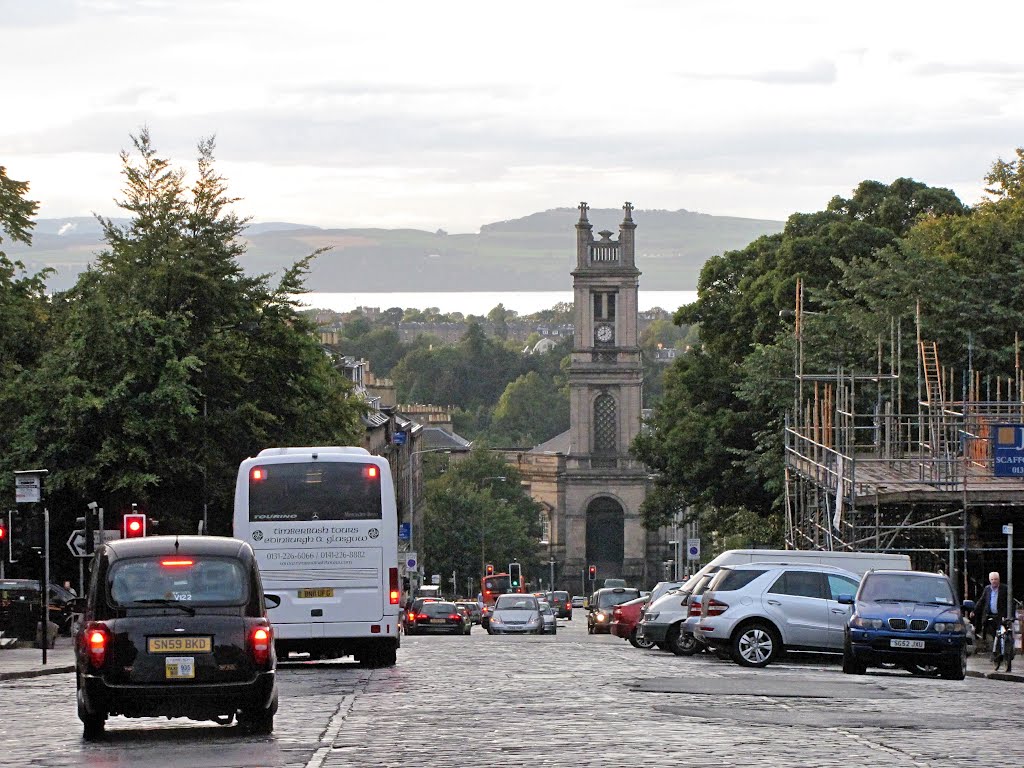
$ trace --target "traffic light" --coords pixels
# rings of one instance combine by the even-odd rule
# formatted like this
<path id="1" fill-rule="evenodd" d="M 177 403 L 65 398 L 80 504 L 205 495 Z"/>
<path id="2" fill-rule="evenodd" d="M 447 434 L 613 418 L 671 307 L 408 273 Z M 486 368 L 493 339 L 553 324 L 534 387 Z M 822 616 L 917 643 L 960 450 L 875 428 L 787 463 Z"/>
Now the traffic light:
<path id="1" fill-rule="evenodd" d="M 592 582 L 596 580 L 597 573 L 597 569 L 596 565 L 589 565 L 589 578 Z"/>
<path id="2" fill-rule="evenodd" d="M 514 591 L 522 586 L 521 565 L 517 561 L 509 564 L 510 585 Z"/>
<path id="3" fill-rule="evenodd" d="M 485 567 L 485 576 L 494 576 L 494 565 L 489 563 Z"/>
<path id="4" fill-rule="evenodd" d="M 0 548 L 6 548 L 8 541 L 8 525 L 6 519 L 0 519 Z"/>
<path id="5" fill-rule="evenodd" d="M 123 516 L 122 538 L 128 539 L 131 538 L 140 538 L 146 536 L 146 515 L 138 513 L 130 513 Z"/>

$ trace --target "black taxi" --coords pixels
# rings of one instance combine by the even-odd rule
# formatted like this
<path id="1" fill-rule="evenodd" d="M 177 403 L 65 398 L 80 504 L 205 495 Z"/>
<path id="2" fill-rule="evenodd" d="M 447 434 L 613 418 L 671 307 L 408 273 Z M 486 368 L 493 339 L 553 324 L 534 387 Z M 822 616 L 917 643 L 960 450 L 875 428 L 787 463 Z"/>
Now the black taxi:
<path id="1" fill-rule="evenodd" d="M 78 714 L 88 741 L 102 736 L 108 716 L 141 717 L 155 716 L 180 717 L 229 724 L 235 719 L 253 733 L 270 734 L 278 705 L 273 629 L 267 617 L 267 604 L 275 605 L 276 598 L 264 596 L 253 551 L 245 541 L 223 537 L 191 536 L 159 536 L 110 542 L 100 547 L 93 558 L 87 597 L 78 599 L 84 614 L 76 638 L 76 670 Z"/>

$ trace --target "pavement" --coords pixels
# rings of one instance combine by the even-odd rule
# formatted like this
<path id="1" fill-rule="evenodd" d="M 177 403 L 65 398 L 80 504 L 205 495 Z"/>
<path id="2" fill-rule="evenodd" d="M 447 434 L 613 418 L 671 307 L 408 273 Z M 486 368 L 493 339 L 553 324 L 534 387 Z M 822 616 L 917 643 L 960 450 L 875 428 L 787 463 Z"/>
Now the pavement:
<path id="1" fill-rule="evenodd" d="M 17 647 L 0 649 L 0 681 L 74 672 L 75 666 L 73 640 L 69 637 L 58 637 L 54 648 L 47 650 L 47 664 L 42 664 L 42 649 L 36 647 L 29 641 L 21 641 Z M 1018 650 L 1016 659 L 1018 666 L 1013 672 L 995 671 L 987 653 L 969 656 L 967 676 L 1012 682 L 1024 682 L 1024 655 Z"/>

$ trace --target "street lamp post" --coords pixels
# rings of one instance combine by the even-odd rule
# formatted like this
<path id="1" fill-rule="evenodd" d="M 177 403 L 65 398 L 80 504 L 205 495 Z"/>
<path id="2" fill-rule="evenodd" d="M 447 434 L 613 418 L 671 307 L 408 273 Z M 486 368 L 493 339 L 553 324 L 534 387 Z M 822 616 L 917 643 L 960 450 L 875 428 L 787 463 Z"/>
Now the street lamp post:
<path id="1" fill-rule="evenodd" d="M 421 554 L 417 545 L 416 538 L 418 527 L 416 523 L 415 513 L 414 476 L 415 456 L 427 453 L 451 453 L 451 448 L 427 448 L 410 452 L 407 473 L 407 493 L 410 531 L 409 532 L 410 545 L 417 554 L 417 559 L 422 563 Z"/>

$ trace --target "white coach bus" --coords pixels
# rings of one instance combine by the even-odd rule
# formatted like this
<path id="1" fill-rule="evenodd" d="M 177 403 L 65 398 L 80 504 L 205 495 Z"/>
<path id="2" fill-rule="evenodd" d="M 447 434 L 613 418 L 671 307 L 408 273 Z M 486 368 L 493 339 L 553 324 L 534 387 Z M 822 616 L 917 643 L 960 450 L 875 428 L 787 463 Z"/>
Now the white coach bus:
<path id="1" fill-rule="evenodd" d="M 352 655 L 365 667 L 394 666 L 399 643 L 400 591 L 398 565 L 396 500 L 388 461 L 357 447 L 289 447 L 267 449 L 241 463 L 236 483 L 233 528 L 235 537 L 252 544 L 266 593 L 280 597 L 280 606 L 269 610 L 279 659 L 286 659 L 290 652 L 309 653 L 312 659 Z"/>

